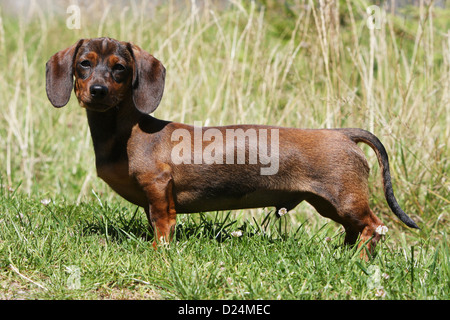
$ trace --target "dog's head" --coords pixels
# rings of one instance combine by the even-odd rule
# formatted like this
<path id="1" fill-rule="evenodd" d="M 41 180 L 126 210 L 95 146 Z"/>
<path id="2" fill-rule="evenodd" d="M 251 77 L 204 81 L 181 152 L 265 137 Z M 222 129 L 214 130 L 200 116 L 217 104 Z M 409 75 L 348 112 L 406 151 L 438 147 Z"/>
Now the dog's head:
<path id="1" fill-rule="evenodd" d="M 105 111 L 120 104 L 123 100 L 131 97 L 137 109 L 144 113 L 151 113 L 157 108 L 163 95 L 165 79 L 165 69 L 161 62 L 148 53 L 131 43 L 118 41 L 110 38 L 97 38 L 95 39 L 81 39 L 75 44 L 53 55 L 46 64 L 46 89 L 49 100 L 56 107 L 64 107 L 68 102 L 73 88 L 81 106 L 94 111 Z"/>

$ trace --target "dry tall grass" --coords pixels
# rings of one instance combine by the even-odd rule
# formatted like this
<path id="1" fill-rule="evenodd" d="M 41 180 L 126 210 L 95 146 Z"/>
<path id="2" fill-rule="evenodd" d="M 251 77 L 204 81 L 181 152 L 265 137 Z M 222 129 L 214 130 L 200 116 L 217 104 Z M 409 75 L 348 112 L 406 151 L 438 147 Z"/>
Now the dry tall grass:
<path id="1" fill-rule="evenodd" d="M 218 3 L 194 1 L 186 2 L 171 1 L 163 5 L 154 5 L 145 1 L 130 1 L 124 8 L 105 1 L 93 1 L 81 7 L 81 26 L 79 30 L 66 28 L 67 14 L 52 10 L 54 3 L 31 1 L 24 15 L 12 16 L 0 3 L 0 57 L 1 73 L 0 156 L 2 184 L 34 196 L 64 197 L 78 201 L 91 196 L 91 189 L 113 195 L 111 191 L 95 177 L 94 156 L 84 113 L 73 98 L 67 107 L 57 110 L 52 108 L 46 98 L 44 74 L 45 63 L 52 54 L 72 44 L 79 38 L 106 36 L 136 43 L 159 58 L 167 68 L 166 88 L 162 103 L 154 115 L 160 118 L 190 123 L 200 120 L 205 124 L 257 123 L 310 128 L 339 127 L 359 127 L 371 130 L 384 142 L 390 156 L 396 194 L 405 211 L 421 223 L 431 227 L 448 219 L 450 186 L 448 161 L 450 134 L 450 31 L 435 21 L 448 12 L 422 2 L 415 15 L 400 18 L 386 12 L 380 29 L 370 30 L 366 24 L 368 3 L 347 1 L 291 1 L 288 10 L 272 1 L 254 2 L 236 0 Z M 373 170 L 373 200 L 375 208 L 387 213 L 376 162 L 372 153 L 368 152 Z"/>

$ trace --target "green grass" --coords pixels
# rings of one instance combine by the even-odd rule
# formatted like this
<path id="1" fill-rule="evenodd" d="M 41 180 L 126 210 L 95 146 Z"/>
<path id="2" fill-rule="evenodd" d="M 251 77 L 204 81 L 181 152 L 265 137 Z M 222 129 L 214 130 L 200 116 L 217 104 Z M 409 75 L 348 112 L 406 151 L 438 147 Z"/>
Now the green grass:
<path id="1" fill-rule="evenodd" d="M 81 30 L 66 29 L 65 15 L 59 16 L 45 5 L 30 7 L 29 14 L 15 16 L 0 4 L 0 63 L 3 67 L 0 82 L 0 299 L 399 299 L 448 299 L 450 295 L 450 277 L 448 235 L 449 208 L 450 74 L 449 9 L 422 7 L 405 10 L 403 17 L 388 15 L 382 29 L 371 32 L 365 25 L 365 3 L 345 1 L 324 8 L 301 1 L 284 2 L 266 1 L 247 2 L 236 1 L 221 8 L 210 3 L 197 7 L 176 5 L 172 2 L 154 8 L 141 2 L 133 2 L 123 11 L 114 6 L 99 10 L 82 8 Z M 420 232 L 406 228 L 390 213 L 383 195 L 379 170 L 374 153 L 365 148 L 371 168 L 371 207 L 389 228 L 388 236 L 377 247 L 375 257 L 367 262 L 360 259 L 356 248 L 343 247 L 342 228 L 318 215 L 308 204 L 302 204 L 281 219 L 276 219 L 271 208 L 179 216 L 175 242 L 156 251 L 152 248 L 152 236 L 143 211 L 119 198 L 96 176 L 93 151 L 85 114 L 73 98 L 65 108 L 53 109 L 45 95 L 45 63 L 51 55 L 83 38 L 106 36 L 134 42 L 160 59 L 167 69 L 165 94 L 155 117 L 189 123 L 199 120 L 210 125 L 241 123 L 257 123 L 309 128 L 340 127 L 359 127 L 373 131 L 381 139 L 389 153 L 395 193 L 402 207 L 421 227 Z"/>
<path id="2" fill-rule="evenodd" d="M 175 241 L 169 246 L 162 247 L 157 251 L 153 250 L 145 219 L 129 208 L 106 204 L 92 203 L 75 206 L 62 200 L 45 205 L 17 194 L 4 195 L 0 204 L 2 213 L 0 253 L 2 298 L 77 299 L 121 298 L 130 299 L 148 298 L 153 299 L 442 299 L 448 296 L 449 269 L 447 234 L 443 233 L 443 241 L 435 247 L 427 239 L 412 247 L 403 239 L 395 239 L 395 247 L 389 237 L 378 247 L 375 258 L 367 263 L 360 259 L 358 249 L 341 247 L 342 235 L 328 224 L 323 224 L 319 230 L 312 229 L 308 220 L 295 229 L 285 230 L 289 222 L 286 216 L 276 220 L 270 214 L 251 221 L 242 221 L 232 214 L 184 216 L 180 219 Z M 78 286 L 73 286 L 73 270 L 79 270 Z M 238 230 L 242 232 L 240 238 L 232 235 Z"/>

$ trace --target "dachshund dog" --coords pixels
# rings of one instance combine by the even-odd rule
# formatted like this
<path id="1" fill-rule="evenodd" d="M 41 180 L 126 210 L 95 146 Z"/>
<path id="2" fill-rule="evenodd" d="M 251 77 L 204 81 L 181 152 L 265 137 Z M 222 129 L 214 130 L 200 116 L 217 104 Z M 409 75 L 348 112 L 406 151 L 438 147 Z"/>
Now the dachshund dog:
<path id="1" fill-rule="evenodd" d="M 157 119 L 149 115 L 157 108 L 163 95 L 166 71 L 162 63 L 136 45 L 107 38 L 84 39 L 52 56 L 46 64 L 46 92 L 52 105 L 59 108 L 67 105 L 73 88 L 79 103 L 86 111 L 94 148 L 98 176 L 122 197 L 134 204 L 143 207 L 155 234 L 155 248 L 160 240 L 168 241 L 173 237 L 177 213 L 187 213 L 265 207 L 275 207 L 278 215 L 286 213 L 305 199 L 323 216 L 342 224 L 346 233 L 344 243 L 349 244 L 364 243 L 371 252 L 382 235 L 383 222 L 369 209 L 368 188 L 369 167 L 366 158 L 356 143 L 363 142 L 375 151 L 381 169 L 385 196 L 390 209 L 406 226 L 419 228 L 399 206 L 393 193 L 386 150 L 376 136 L 362 129 L 302 129 L 255 125 L 238 125 L 215 127 L 193 126 Z"/>

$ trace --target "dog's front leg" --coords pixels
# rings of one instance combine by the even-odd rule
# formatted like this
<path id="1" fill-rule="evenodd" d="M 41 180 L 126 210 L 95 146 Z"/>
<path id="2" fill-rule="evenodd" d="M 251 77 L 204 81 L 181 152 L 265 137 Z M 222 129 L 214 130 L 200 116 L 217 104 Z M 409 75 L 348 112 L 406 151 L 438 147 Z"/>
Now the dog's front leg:
<path id="1" fill-rule="evenodd" d="M 172 190 L 173 188 L 173 181 L 169 171 L 164 170 L 157 173 L 158 174 L 151 173 L 143 174 L 138 177 L 138 182 L 143 188 L 149 201 L 149 205 L 145 208 L 144 208 L 151 226 L 153 228 L 155 240 L 152 245 L 156 248 L 158 244 L 170 241 L 174 232 L 176 221 L 176 213 Z"/>

